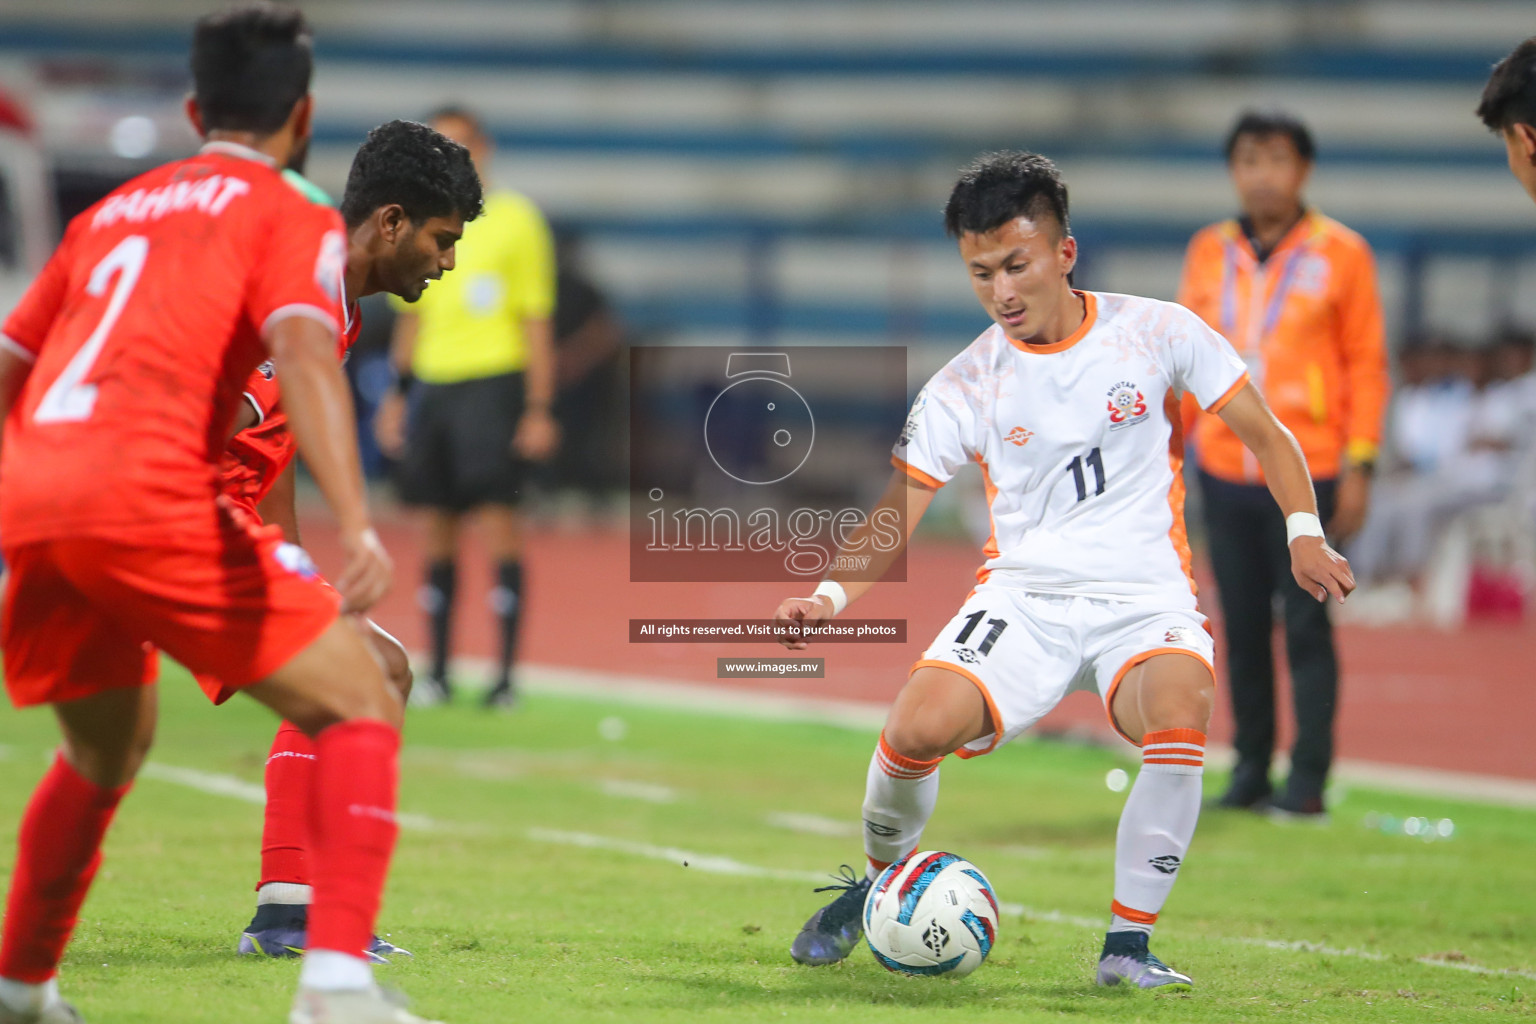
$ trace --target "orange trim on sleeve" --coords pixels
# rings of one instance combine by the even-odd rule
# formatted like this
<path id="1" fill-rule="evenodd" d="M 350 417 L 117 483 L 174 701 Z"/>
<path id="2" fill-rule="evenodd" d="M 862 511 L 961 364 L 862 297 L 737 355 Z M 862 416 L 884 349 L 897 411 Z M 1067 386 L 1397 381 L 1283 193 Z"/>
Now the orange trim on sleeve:
<path id="1" fill-rule="evenodd" d="M 1096 323 L 1097 315 L 1096 299 L 1093 293 L 1074 289 L 1072 293 L 1084 299 L 1085 316 L 1080 326 L 1069 336 L 1055 343 L 1040 345 L 1019 341 L 1009 337 L 1010 343 L 1019 350 L 1031 354 L 1053 354 L 1070 348 L 1080 341 Z"/>
<path id="2" fill-rule="evenodd" d="M 992 511 L 998 492 L 997 488 L 991 479 L 988 464 L 978 455 L 974 458 L 980 468 L 982 474 L 987 505 L 989 512 L 989 536 L 983 547 L 984 563 L 977 570 L 978 583 L 984 583 L 990 574 L 986 563 L 998 556 L 1000 551 L 997 541 L 995 518 Z"/>
<path id="3" fill-rule="evenodd" d="M 943 482 L 936 479 L 913 466 L 893 454 L 891 460 L 894 467 L 904 472 L 920 484 L 936 491 L 944 486 Z"/>
<path id="4" fill-rule="evenodd" d="M 1236 382 L 1220 397 L 1203 411 L 1213 415 L 1219 413 L 1251 380 L 1249 373 L 1244 372 Z"/>
<path id="5" fill-rule="evenodd" d="M 1119 725 L 1113 714 L 1113 701 L 1124 678 L 1130 670 L 1154 657 L 1166 654 L 1177 654 L 1194 658 L 1199 661 L 1215 676 L 1214 666 L 1206 658 L 1194 651 L 1179 647 L 1161 647 L 1148 650 L 1135 655 L 1128 659 L 1117 672 L 1104 698 L 1105 712 L 1112 729 L 1125 740 L 1135 746 L 1141 747 L 1142 743 L 1128 735 Z"/>
<path id="6" fill-rule="evenodd" d="M 909 673 L 909 678 L 921 668 L 936 668 L 950 671 L 962 676 L 974 684 L 980 692 L 985 702 L 991 724 L 993 728 L 991 744 L 982 751 L 969 750 L 963 747 L 955 751 L 956 756 L 966 759 L 992 752 L 997 746 L 1003 730 L 1001 716 L 987 686 L 973 672 L 949 662 L 933 659 L 921 659 L 914 663 Z"/>
<path id="7" fill-rule="evenodd" d="M 1111 909 L 1113 914 L 1131 922 L 1147 925 L 1151 925 L 1155 923 L 1158 917 L 1158 913 L 1149 913 L 1132 909 L 1116 901 L 1112 901 Z"/>
<path id="8" fill-rule="evenodd" d="M 1172 476 L 1168 497 L 1171 515 L 1169 538 L 1176 553 L 1193 595 L 1198 596 L 1198 587 L 1192 572 L 1192 552 L 1189 545 L 1185 520 L 1185 489 L 1183 471 L 1183 424 L 1180 414 L 1179 402 L 1171 390 L 1165 394 L 1164 409 L 1170 423 L 1169 460 Z"/>

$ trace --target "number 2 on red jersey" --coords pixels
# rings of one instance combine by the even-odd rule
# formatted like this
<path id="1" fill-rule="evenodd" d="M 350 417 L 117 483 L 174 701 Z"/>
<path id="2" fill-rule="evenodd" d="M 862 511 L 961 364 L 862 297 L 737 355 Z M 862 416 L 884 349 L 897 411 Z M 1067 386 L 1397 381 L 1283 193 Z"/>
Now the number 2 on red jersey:
<path id="1" fill-rule="evenodd" d="M 98 296 L 105 294 L 115 275 L 117 280 L 106 309 L 99 323 L 41 399 L 33 417 L 35 423 L 80 422 L 90 418 L 97 395 L 97 385 L 83 382 L 96 361 L 138 281 L 148 254 L 149 242 L 145 236 L 133 235 L 125 238 L 92 269 L 86 288 L 87 295 Z"/>

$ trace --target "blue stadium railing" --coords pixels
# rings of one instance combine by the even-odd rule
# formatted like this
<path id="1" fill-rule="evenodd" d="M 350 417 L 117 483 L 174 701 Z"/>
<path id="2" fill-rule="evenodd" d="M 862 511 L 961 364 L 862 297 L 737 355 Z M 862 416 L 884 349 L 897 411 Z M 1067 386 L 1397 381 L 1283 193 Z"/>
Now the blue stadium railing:
<path id="1" fill-rule="evenodd" d="M 317 39 L 317 59 L 484 69 L 589 71 L 617 73 L 678 72 L 750 76 L 775 75 L 976 75 L 981 68 L 987 74 L 1101 81 L 1189 76 L 1289 78 L 1381 82 L 1482 82 L 1491 64 L 1507 52 L 1438 51 L 1381 45 L 1295 44 L 1217 45 L 1181 53 L 1100 47 L 1028 49 L 985 42 L 964 45 L 895 47 L 688 46 L 636 41 L 591 41 L 518 43 L 497 39 L 482 40 L 415 38 L 405 39 L 331 31 Z M 15 53 L 76 53 L 185 57 L 187 41 L 185 26 L 120 26 L 0 19 L 0 49 Z"/>
<path id="2" fill-rule="evenodd" d="M 851 298 L 848 302 L 808 302 L 787 300 L 776 282 L 773 259 L 775 247 L 789 241 L 823 240 L 899 244 L 929 244 L 943 240 L 936 211 L 915 210 L 897 214 L 816 220 L 746 216 L 605 217 L 563 218 L 558 226 L 587 239 L 724 242 L 739 245 L 749 273 L 745 288 L 736 294 L 670 292 L 619 301 L 626 320 L 643 333 L 736 332 L 759 344 L 777 343 L 784 335 L 837 335 L 874 342 L 920 343 L 925 339 L 968 339 L 986 325 L 971 308 L 893 301 L 887 296 Z M 1399 259 L 1406 279 L 1397 321 L 1410 336 L 1422 329 L 1424 281 L 1432 260 L 1449 257 L 1486 258 L 1507 265 L 1536 258 L 1536 222 L 1529 226 L 1497 231 L 1432 230 L 1389 224 L 1352 224 L 1371 242 L 1379 259 Z M 1095 288 L 1095 261 L 1108 252 L 1136 250 L 1164 253 L 1180 250 L 1200 224 L 1106 221 L 1079 216 L 1073 226 L 1083 254 L 1077 279 Z"/>

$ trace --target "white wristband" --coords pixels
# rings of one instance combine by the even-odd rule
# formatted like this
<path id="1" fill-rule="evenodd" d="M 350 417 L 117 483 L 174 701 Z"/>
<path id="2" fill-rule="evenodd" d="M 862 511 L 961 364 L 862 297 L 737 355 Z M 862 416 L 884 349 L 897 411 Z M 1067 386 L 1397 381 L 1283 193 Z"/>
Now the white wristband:
<path id="1" fill-rule="evenodd" d="M 1313 513 L 1297 512 L 1289 515 L 1286 520 L 1288 545 L 1300 537 L 1315 537 L 1324 538 L 1325 534 L 1319 517 Z"/>
<path id="2" fill-rule="evenodd" d="M 848 597 L 843 587 L 837 582 L 830 580 L 825 580 L 817 586 L 811 597 L 827 597 L 832 605 L 834 615 L 839 614 L 845 609 L 848 603 Z"/>

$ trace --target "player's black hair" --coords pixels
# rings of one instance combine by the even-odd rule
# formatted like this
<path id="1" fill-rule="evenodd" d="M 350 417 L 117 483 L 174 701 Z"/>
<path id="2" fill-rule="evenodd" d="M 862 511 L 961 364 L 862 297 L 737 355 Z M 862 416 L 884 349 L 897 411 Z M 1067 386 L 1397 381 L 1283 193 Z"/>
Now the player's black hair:
<path id="1" fill-rule="evenodd" d="M 944 208 L 944 223 L 947 234 L 956 238 L 965 233 L 986 234 L 1021 216 L 1037 221 L 1046 216 L 1056 221 L 1063 237 L 1070 233 L 1068 191 L 1055 164 L 1045 156 L 1025 151 L 1001 151 L 982 155 L 963 169 Z"/>
<path id="2" fill-rule="evenodd" d="M 483 211 L 482 185 L 466 148 L 425 125 L 397 119 L 372 129 L 354 158 L 339 209 L 348 227 L 355 227 L 383 205 L 398 204 L 414 224 L 457 212 L 468 223 Z"/>
<path id="3" fill-rule="evenodd" d="M 308 93 L 313 68 L 312 41 L 307 21 L 299 9 L 266 0 L 243 0 L 200 19 L 194 29 L 190 61 L 195 95 L 206 130 L 248 131 L 267 136 L 277 131 L 285 124 L 294 106 Z"/>
<path id="4" fill-rule="evenodd" d="M 1510 54 L 1494 66 L 1476 111 L 1477 115 L 1489 129 L 1500 133 L 1518 122 L 1536 127 L 1536 37 L 1532 37 L 1519 44 Z"/>
<path id="5" fill-rule="evenodd" d="M 1265 137 L 1282 134 L 1291 141 L 1298 155 L 1305 161 L 1312 162 L 1316 155 L 1315 141 L 1308 127 L 1297 117 L 1287 112 L 1278 110 L 1248 110 L 1241 114 L 1227 136 L 1224 151 L 1226 159 L 1230 163 L 1238 141 L 1245 136 Z"/>

